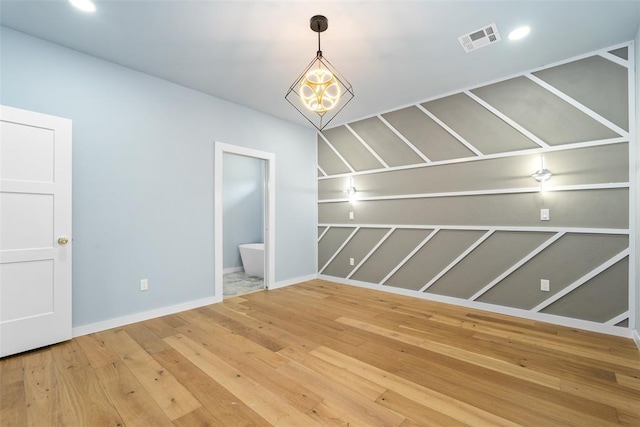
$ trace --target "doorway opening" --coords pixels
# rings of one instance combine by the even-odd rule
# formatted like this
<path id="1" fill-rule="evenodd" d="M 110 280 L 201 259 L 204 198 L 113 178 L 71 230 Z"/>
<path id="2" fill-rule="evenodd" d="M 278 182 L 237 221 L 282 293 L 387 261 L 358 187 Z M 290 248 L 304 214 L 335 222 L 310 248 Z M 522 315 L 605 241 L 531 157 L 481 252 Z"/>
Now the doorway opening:
<path id="1" fill-rule="evenodd" d="M 215 231 L 214 292 L 216 299 L 263 288 L 268 289 L 275 279 L 275 200 L 274 196 L 275 178 L 275 154 L 223 143 L 215 142 L 215 209 Z"/>

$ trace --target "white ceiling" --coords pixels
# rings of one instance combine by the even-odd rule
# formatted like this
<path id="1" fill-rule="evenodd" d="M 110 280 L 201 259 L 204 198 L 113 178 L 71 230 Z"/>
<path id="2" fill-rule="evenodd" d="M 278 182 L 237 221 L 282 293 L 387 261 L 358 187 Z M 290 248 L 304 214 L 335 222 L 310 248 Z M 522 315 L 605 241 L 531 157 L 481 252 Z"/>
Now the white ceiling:
<path id="1" fill-rule="evenodd" d="M 309 17 L 321 13 L 329 18 L 329 29 L 322 34 L 322 52 L 353 85 L 356 96 L 331 125 L 351 121 L 574 56 L 634 39 L 640 21 L 640 0 L 616 1 L 480 1 L 291 1 L 95 0 L 98 10 L 93 14 L 85 14 L 71 7 L 66 0 L 0 0 L 0 24 L 148 74 L 294 122 L 310 126 L 283 98 L 292 82 L 315 55 L 318 35 L 309 29 Z M 503 38 L 502 42 L 465 54 L 456 37 L 495 22 Z M 513 43 L 505 38 L 509 31 L 524 24 L 532 27 L 529 38 Z"/>

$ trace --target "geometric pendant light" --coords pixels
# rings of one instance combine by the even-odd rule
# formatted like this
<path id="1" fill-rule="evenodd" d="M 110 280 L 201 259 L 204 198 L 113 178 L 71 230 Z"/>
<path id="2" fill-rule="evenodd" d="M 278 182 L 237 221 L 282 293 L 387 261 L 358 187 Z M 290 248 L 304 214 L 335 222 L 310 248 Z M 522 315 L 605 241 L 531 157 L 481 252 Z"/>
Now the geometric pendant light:
<path id="1" fill-rule="evenodd" d="M 313 31 L 318 33 L 318 48 L 316 56 L 289 88 L 285 98 L 295 108 L 311 123 L 320 131 L 325 128 L 354 96 L 353 86 L 342 75 L 322 54 L 320 43 L 320 33 L 325 31 L 328 27 L 328 21 L 326 17 L 319 15 L 311 17 L 310 27 Z"/>

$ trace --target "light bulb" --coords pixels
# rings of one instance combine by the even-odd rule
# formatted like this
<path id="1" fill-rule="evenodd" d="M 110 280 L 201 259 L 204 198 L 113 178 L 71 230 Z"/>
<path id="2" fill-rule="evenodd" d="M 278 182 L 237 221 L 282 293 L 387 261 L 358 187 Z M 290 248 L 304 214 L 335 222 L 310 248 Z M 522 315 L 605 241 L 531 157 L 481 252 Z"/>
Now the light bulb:
<path id="1" fill-rule="evenodd" d="M 90 0 L 69 0 L 70 4 L 71 4 L 75 7 L 85 12 L 95 12 L 96 10 L 96 5 Z"/>
<path id="2" fill-rule="evenodd" d="M 509 33 L 508 38 L 511 40 L 519 40 L 527 36 L 530 32 L 530 27 L 526 26 L 521 27 L 517 28 Z"/>
<path id="3" fill-rule="evenodd" d="M 339 84 L 333 73 L 323 68 L 314 68 L 306 74 L 300 85 L 300 97 L 304 105 L 310 110 L 322 115 L 332 109 L 337 105 L 341 93 Z"/>

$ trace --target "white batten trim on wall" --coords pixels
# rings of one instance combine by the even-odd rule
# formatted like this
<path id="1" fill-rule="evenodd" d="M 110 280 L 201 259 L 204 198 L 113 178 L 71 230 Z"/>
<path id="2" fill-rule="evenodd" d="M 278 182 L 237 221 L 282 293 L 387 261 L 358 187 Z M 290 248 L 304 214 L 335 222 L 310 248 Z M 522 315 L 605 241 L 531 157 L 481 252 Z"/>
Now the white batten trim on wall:
<path id="1" fill-rule="evenodd" d="M 545 65 L 529 70 L 530 73 L 533 73 L 562 65 L 597 55 L 605 57 L 608 51 L 614 50 L 625 47 L 629 47 L 629 57 L 631 63 L 635 63 L 631 55 L 633 48 L 633 41 L 627 41 L 604 49 L 600 49 Z M 517 73 L 482 82 L 477 84 L 454 90 L 437 94 L 426 98 L 417 104 L 427 103 L 431 101 L 440 99 L 449 96 L 459 94 L 462 92 L 472 90 L 483 87 L 502 82 L 518 77 L 522 77 L 522 72 Z M 396 106 L 392 109 L 380 112 L 379 114 L 385 114 L 397 111 L 409 107 L 418 106 L 414 103 Z M 358 121 L 370 118 L 372 116 L 366 116 L 352 120 L 352 122 Z"/>
<path id="2" fill-rule="evenodd" d="M 470 91 L 464 91 L 463 93 L 472 99 L 477 103 L 505 122 L 510 126 L 522 134 L 533 142 L 538 145 L 542 148 L 547 148 L 550 146 L 540 138 L 532 133 L 500 111 L 487 102 L 482 99 Z"/>
<path id="3" fill-rule="evenodd" d="M 72 333 L 73 338 L 90 334 L 147 320 L 176 313 L 201 307 L 221 302 L 223 297 L 209 297 L 147 311 L 124 316 L 80 326 L 73 328 Z"/>
<path id="4" fill-rule="evenodd" d="M 352 270 L 347 276 L 347 279 L 351 278 L 351 277 L 369 258 L 373 254 L 388 238 L 396 229 L 395 227 L 392 227 L 379 241 L 363 258 Z"/>
<path id="5" fill-rule="evenodd" d="M 410 260 L 414 255 L 416 253 L 430 240 L 441 230 L 439 229 L 434 229 L 431 233 L 424 238 L 409 254 L 394 268 L 381 280 L 379 284 L 382 285 Z"/>
<path id="6" fill-rule="evenodd" d="M 347 128 L 353 135 L 378 161 L 380 163 L 388 170 L 389 166 L 378 154 L 363 138 L 358 135 L 356 131 L 351 128 L 348 124 L 344 124 L 345 128 Z"/>
<path id="7" fill-rule="evenodd" d="M 605 59 L 627 68 L 629 67 L 629 61 L 625 60 L 622 58 L 612 54 L 608 52 L 602 52 L 598 54 L 598 55 Z"/>
<path id="8" fill-rule="evenodd" d="M 408 146 L 426 163 L 430 163 L 432 161 L 421 151 L 399 131 L 385 119 L 380 115 L 375 116 L 383 123 L 398 137 Z"/>
<path id="9" fill-rule="evenodd" d="M 530 310 L 537 313 L 563 297 L 581 286 L 588 281 L 604 271 L 627 256 L 630 250 L 625 249 L 596 268 L 575 281 L 571 284 L 555 294 Z"/>
<path id="10" fill-rule="evenodd" d="M 506 194 L 537 193 L 541 191 L 539 186 L 534 187 L 480 190 L 451 192 L 433 193 L 408 194 L 381 196 L 373 196 L 369 197 L 363 196 L 358 196 L 358 201 L 369 201 L 392 200 L 432 198 L 468 196 Z M 591 190 L 629 188 L 629 182 L 617 182 L 619 183 L 588 184 L 557 186 L 544 186 L 544 192 L 578 191 Z M 325 199 L 316 201 L 318 204 L 329 203 L 340 203 L 349 202 L 349 198 L 340 198 L 336 199 Z"/>
<path id="11" fill-rule="evenodd" d="M 605 325 L 614 326 L 619 323 L 629 318 L 629 312 L 628 310 L 624 312 L 605 322 L 604 323 Z"/>
<path id="12" fill-rule="evenodd" d="M 629 213 L 631 233 L 629 241 L 629 285 L 628 296 L 630 307 L 630 313 L 628 325 L 630 329 L 635 329 L 638 338 L 639 323 L 640 313 L 637 312 L 640 295 L 640 279 L 639 275 L 640 263 L 638 252 L 640 241 L 640 219 L 638 186 L 640 177 L 640 153 L 639 149 L 637 116 L 638 112 L 636 102 L 637 96 L 636 92 L 637 88 L 635 75 L 636 71 L 636 50 L 633 42 L 629 45 L 628 53 L 629 63 L 634 65 L 628 67 L 628 88 L 630 141 L 636 141 L 629 144 L 629 177 L 630 181 L 629 202 Z M 640 339 L 635 342 L 640 351 Z"/>
<path id="13" fill-rule="evenodd" d="M 586 114 L 591 118 L 623 137 L 628 138 L 629 134 L 628 132 L 597 113 L 553 86 L 541 79 L 529 73 L 523 75 L 546 90 L 560 98 L 582 112 Z"/>
<path id="14" fill-rule="evenodd" d="M 500 275 L 469 298 L 469 300 L 475 300 L 477 299 L 496 285 L 519 268 L 559 239 L 567 233 L 562 232 L 557 233 L 520 260 Z"/>
<path id="15" fill-rule="evenodd" d="M 332 227 L 330 226 L 326 226 L 326 227 L 318 238 L 318 242 L 322 239 L 329 230 Z"/>
<path id="16" fill-rule="evenodd" d="M 336 251 L 319 271 L 319 274 L 323 272 L 327 267 L 334 259 L 340 252 L 349 242 L 351 240 L 361 227 L 357 226 L 347 238 L 340 246 Z"/>
<path id="17" fill-rule="evenodd" d="M 492 235 L 495 231 L 495 229 L 491 229 L 478 239 L 468 248 L 441 271 L 419 290 L 420 292 L 424 292 L 430 287 L 438 280 L 447 273 L 460 262 L 475 249 L 479 246 Z"/>
<path id="18" fill-rule="evenodd" d="M 479 150 L 451 128 L 431 112 L 426 109 L 426 108 L 419 104 L 414 104 L 417 108 L 429 117 L 435 122 L 452 136 L 474 153 L 479 156 L 484 155 Z"/>
<path id="19" fill-rule="evenodd" d="M 349 163 L 340 153 L 328 140 L 322 133 L 318 132 L 317 131 L 317 135 L 319 135 L 331 150 L 335 151 L 334 152 L 342 162 L 346 165 L 349 170 L 354 174 L 355 170 Z"/>
<path id="20" fill-rule="evenodd" d="M 369 228 L 388 228 L 393 227 L 401 229 L 431 229 L 454 230 L 477 230 L 486 231 L 494 229 L 497 231 L 511 231 L 542 232 L 555 233 L 559 232 L 568 233 L 610 234 L 621 235 L 630 235 L 630 229 L 596 228 L 572 227 L 537 227 L 515 226 L 473 225 L 465 226 L 461 225 L 411 224 L 358 224 L 357 226 Z M 342 224 L 337 223 L 333 224 L 319 224 L 318 227 L 331 227 L 352 228 L 356 226 L 355 224 Z"/>
<path id="21" fill-rule="evenodd" d="M 319 166 L 321 165 L 317 165 L 317 167 L 320 172 L 324 177 L 328 176 L 328 174 Z"/>
<path id="22" fill-rule="evenodd" d="M 640 336 L 634 336 L 631 330 L 627 328 L 605 325 L 600 323 L 543 313 L 533 312 L 526 310 L 461 299 L 425 292 L 419 292 L 411 290 L 335 277 L 323 275 L 318 275 L 318 279 L 375 290 L 406 296 L 419 298 L 431 301 L 450 304 L 463 307 L 512 316 L 574 328 L 628 338 L 633 337 L 640 349 Z"/>
<path id="23" fill-rule="evenodd" d="M 327 177 L 318 177 L 318 180 L 331 179 L 335 179 L 353 176 L 382 173 L 410 169 L 415 169 L 445 165 L 487 160 L 510 157 L 533 155 L 556 151 L 561 151 L 599 146 L 629 142 L 629 138 L 619 137 L 606 139 L 554 146 L 549 146 L 549 148 L 537 148 L 499 153 L 470 157 L 446 160 L 438 161 L 433 161 L 427 164 L 415 164 L 392 167 L 385 169 L 373 169 L 349 173 L 344 173 L 326 176 Z"/>
<path id="24" fill-rule="evenodd" d="M 629 217 L 635 220 L 637 213 L 637 172 L 638 156 L 636 144 L 636 94 L 634 70 L 635 56 L 633 41 L 620 44 L 553 63 L 544 65 L 530 71 L 529 74 L 570 63 L 576 61 L 598 55 L 628 69 L 630 122 L 628 132 L 623 132 L 621 137 L 539 148 L 457 159 L 394 167 L 386 169 L 360 171 L 350 175 L 342 174 L 317 178 L 320 180 L 337 178 L 342 176 L 365 175 L 400 170 L 484 160 L 514 156 L 527 155 L 629 142 L 630 161 L 629 166 L 630 179 L 626 186 L 629 190 Z M 319 278 L 366 288 L 415 297 L 498 313 L 510 315 L 608 334 L 632 338 L 640 350 L 640 330 L 632 330 L 637 327 L 635 302 L 637 297 L 636 280 L 637 266 L 633 262 L 629 270 L 629 299 L 631 306 L 628 314 L 629 328 L 520 309 L 434 294 L 334 277 L 319 275 Z M 553 237 L 559 238 L 566 233 L 591 233 L 598 234 L 631 235 L 629 243 L 628 255 L 631 260 L 636 260 L 637 223 L 633 222 L 627 229 L 599 229 L 560 227 L 528 227 L 460 226 L 415 225 L 393 224 L 365 224 L 369 228 L 394 228 L 480 230 L 546 232 L 562 233 Z M 437 99 L 523 76 L 523 72 L 510 76 L 506 76 L 463 89 L 437 95 L 423 101 L 427 102 Z M 441 122 L 420 105 L 412 104 L 393 108 L 389 113 L 403 108 L 416 106 L 447 131 Z M 629 60 L 624 60 L 606 51 L 627 47 L 629 51 Z M 334 227 L 353 227 L 355 224 L 325 224 Z M 624 313 L 607 322 L 624 320 Z M 573 105 L 582 111 L 587 107 Z M 378 116 L 388 113 L 383 111 Z"/>

